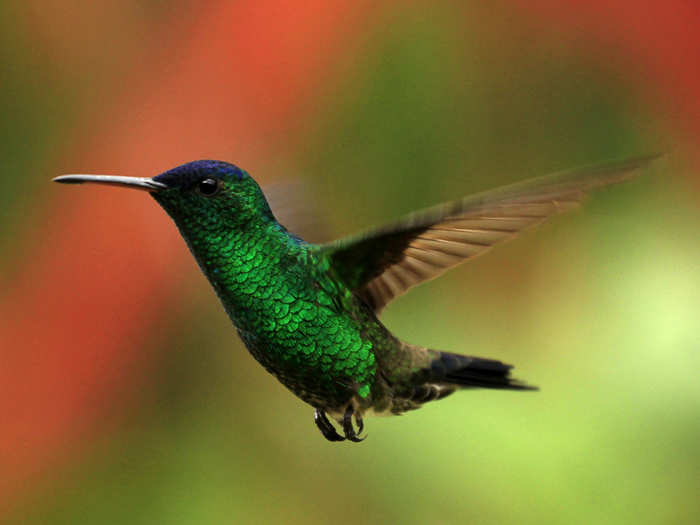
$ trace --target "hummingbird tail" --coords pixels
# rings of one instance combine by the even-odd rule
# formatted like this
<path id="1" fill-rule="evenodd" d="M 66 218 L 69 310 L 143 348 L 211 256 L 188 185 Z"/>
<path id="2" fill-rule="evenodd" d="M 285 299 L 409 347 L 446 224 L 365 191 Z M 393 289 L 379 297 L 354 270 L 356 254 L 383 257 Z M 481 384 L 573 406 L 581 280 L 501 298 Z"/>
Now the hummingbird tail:
<path id="1" fill-rule="evenodd" d="M 401 342 L 404 354 L 410 358 L 410 372 L 402 384 L 394 384 L 390 408 L 391 412 L 397 414 L 416 409 L 429 402 L 445 398 L 460 389 L 473 388 L 480 388 L 510 390 L 538 390 L 535 388 L 509 376 L 512 366 L 496 360 L 482 358 L 429 349 Z"/>
<path id="2" fill-rule="evenodd" d="M 430 351 L 435 356 L 431 363 L 430 370 L 434 380 L 463 388 L 482 388 L 516 390 L 537 390 L 537 388 L 510 377 L 510 370 L 514 367 L 496 360 L 468 356 L 446 352 Z"/>

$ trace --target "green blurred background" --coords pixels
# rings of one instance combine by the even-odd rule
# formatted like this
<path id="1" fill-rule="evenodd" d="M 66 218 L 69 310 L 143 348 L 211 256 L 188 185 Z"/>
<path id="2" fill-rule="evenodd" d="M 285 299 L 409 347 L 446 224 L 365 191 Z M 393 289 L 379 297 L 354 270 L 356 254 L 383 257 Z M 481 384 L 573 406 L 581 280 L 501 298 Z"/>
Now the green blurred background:
<path id="1" fill-rule="evenodd" d="M 698 63 L 700 41 L 692 27 L 700 12 L 687 2 L 620 2 L 613 8 L 602 2 L 425 2 L 139 2 L 118 3 L 7 1 L 0 4 L 1 58 L 6 73 L 0 83 L 2 175 L 0 179 L 0 283 L 0 521 L 14 523 L 524 523 L 697 523 L 700 518 L 700 397 L 697 314 L 700 309 L 699 76 L 683 66 Z M 49 184 L 51 176 L 75 171 L 149 176 L 197 157 L 234 161 L 282 199 L 280 214 L 314 240 L 326 240 L 396 218 L 408 211 L 484 189 L 557 170 L 660 150 L 672 152 L 637 181 L 599 193 L 585 206 L 392 302 L 382 319 L 399 337 L 418 344 L 501 359 L 517 365 L 516 375 L 542 387 L 540 393 L 465 392 L 402 417 L 368 419 L 368 439 L 359 446 L 327 443 L 312 424 L 312 409 L 293 397 L 249 356 L 169 220 L 149 198 L 111 189 L 69 189 Z"/>

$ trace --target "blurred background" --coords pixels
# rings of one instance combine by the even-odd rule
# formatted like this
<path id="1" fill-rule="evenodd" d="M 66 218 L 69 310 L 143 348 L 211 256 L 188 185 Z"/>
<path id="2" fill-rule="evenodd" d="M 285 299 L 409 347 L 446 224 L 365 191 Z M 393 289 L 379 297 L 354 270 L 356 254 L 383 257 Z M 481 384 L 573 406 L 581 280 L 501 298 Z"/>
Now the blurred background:
<path id="1" fill-rule="evenodd" d="M 363 0 L 196 2 L 191 0 L 98 2 L 4 0 L 0 5 L 0 139 L 0 520 L 4 523 L 356 523 L 485 524 L 516 523 L 697 523 L 700 518 L 700 405 L 698 312 L 700 308 L 700 72 L 699 5 L 689 1 L 570 1 L 540 0 L 368 2 Z M 538 394 L 467 391 L 403 417 L 367 420 L 369 439 L 360 445 L 327 443 L 312 424 L 312 409 L 291 395 L 248 355 L 169 219 L 149 197 L 112 188 L 68 188 L 49 183 L 57 174 L 87 172 L 150 176 L 195 158 L 232 160 L 264 185 L 287 189 L 281 213 L 313 240 L 326 240 L 397 218 L 405 212 L 487 188 L 566 168 L 656 151 L 671 152 L 637 181 L 601 192 L 580 212 L 567 215 L 404 296 L 389 307 L 382 319 L 397 335 L 416 344 L 497 358 L 517 365 L 516 375 L 542 387 Z"/>

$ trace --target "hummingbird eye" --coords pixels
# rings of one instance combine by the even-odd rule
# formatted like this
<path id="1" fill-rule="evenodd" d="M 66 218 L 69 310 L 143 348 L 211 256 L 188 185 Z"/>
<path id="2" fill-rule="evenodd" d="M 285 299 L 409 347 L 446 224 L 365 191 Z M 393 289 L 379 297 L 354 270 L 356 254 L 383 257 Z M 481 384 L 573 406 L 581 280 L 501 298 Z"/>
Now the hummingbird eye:
<path id="1" fill-rule="evenodd" d="M 202 195 L 208 197 L 215 195 L 219 190 L 220 186 L 219 181 L 213 178 L 207 178 L 200 181 L 197 186 L 197 191 Z"/>

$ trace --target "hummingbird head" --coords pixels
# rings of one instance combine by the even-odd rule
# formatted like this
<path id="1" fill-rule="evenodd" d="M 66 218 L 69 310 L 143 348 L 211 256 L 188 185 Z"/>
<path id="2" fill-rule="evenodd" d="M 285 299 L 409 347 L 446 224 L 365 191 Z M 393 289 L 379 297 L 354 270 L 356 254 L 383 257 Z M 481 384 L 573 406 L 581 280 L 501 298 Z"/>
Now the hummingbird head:
<path id="1" fill-rule="evenodd" d="M 275 220 L 259 185 L 244 171 L 232 164 L 213 160 L 199 160 L 182 165 L 151 178 L 146 178 L 94 175 L 68 175 L 55 178 L 55 182 L 68 183 L 95 183 L 115 185 L 148 191 L 173 219 L 184 233 L 193 229 L 200 229 L 212 230 L 220 228 L 230 230 L 243 227 L 252 221 Z"/>
<path id="2" fill-rule="evenodd" d="M 273 218 L 268 204 L 259 186 L 247 173 L 236 166 L 222 161 L 202 160 L 185 164 L 153 177 L 152 181 L 164 186 L 161 190 L 151 191 L 151 195 L 180 226 L 192 219 L 207 224 L 220 223 L 228 229 L 239 228 L 248 222 Z"/>

